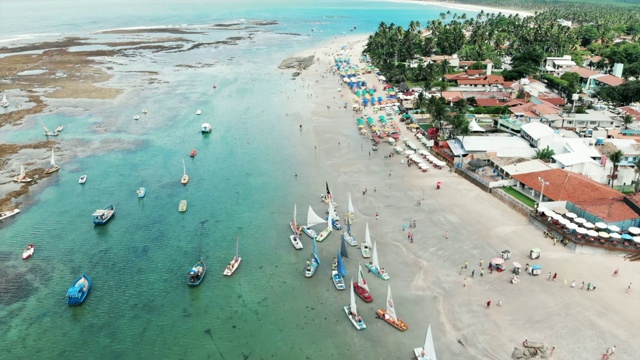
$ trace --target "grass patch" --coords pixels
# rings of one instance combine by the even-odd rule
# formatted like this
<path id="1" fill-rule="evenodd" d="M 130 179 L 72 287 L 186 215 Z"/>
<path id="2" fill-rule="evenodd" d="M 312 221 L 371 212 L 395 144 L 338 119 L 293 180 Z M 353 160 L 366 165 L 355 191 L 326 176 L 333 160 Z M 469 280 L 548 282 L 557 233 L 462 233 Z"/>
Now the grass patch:
<path id="1" fill-rule="evenodd" d="M 529 207 L 533 209 L 535 206 L 535 201 L 520 192 L 516 190 L 511 187 L 503 187 L 502 190 L 519 201 L 523 203 Z"/>

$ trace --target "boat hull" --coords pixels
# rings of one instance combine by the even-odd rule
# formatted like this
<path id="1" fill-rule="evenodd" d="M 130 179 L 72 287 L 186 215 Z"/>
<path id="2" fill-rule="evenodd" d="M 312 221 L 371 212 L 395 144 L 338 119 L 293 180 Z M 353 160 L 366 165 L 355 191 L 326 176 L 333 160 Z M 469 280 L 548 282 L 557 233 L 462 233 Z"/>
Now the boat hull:
<path id="1" fill-rule="evenodd" d="M 181 200 L 179 204 L 179 209 L 178 207 L 179 212 L 185 212 L 187 209 L 187 201 L 185 200 Z"/>
<path id="2" fill-rule="evenodd" d="M 344 310 L 347 316 L 356 329 L 361 330 L 365 329 L 366 325 L 362 319 L 360 317 L 359 322 L 351 313 L 350 306 L 348 305 L 343 307 Z"/>
<path id="3" fill-rule="evenodd" d="M 399 319 L 395 321 L 387 314 L 386 310 L 382 309 L 378 309 L 376 312 L 377 316 L 395 328 L 400 331 L 404 331 L 408 330 L 408 326 L 403 321 Z"/>
<path id="4" fill-rule="evenodd" d="M 388 280 L 391 278 L 390 277 L 387 272 L 381 273 L 379 269 L 378 269 L 374 266 L 370 264 L 365 264 L 365 265 L 370 271 L 372 273 L 382 280 Z"/>
<path id="5" fill-rule="evenodd" d="M 431 360 L 427 355 L 425 352 L 423 347 L 418 347 L 420 348 L 414 348 L 414 355 L 415 355 L 417 360 Z"/>
<path id="6" fill-rule="evenodd" d="M 46 174 L 50 174 L 58 171 L 61 168 L 57 165 L 54 166 L 54 167 L 47 169 L 43 172 Z"/>
<path id="7" fill-rule="evenodd" d="M 191 270 L 196 270 L 200 268 L 202 269 L 202 273 L 201 274 L 194 277 L 188 276 L 187 279 L 187 285 L 192 286 L 197 286 L 201 283 L 204 278 L 205 277 L 207 268 L 203 261 L 200 261 L 194 265 Z"/>
<path id="8" fill-rule="evenodd" d="M 82 175 L 79 179 L 79 184 L 83 184 L 86 183 L 87 179 L 87 176 L 86 175 Z"/>
<path id="9" fill-rule="evenodd" d="M 22 256 L 22 260 L 25 260 L 31 257 L 33 254 L 35 250 L 35 246 L 32 244 L 28 244 L 28 245 L 23 252 Z"/>
<path id="10" fill-rule="evenodd" d="M 190 157 L 192 157 L 192 158 L 196 156 L 197 155 L 197 151 L 198 150 L 194 149 L 190 152 Z"/>
<path id="11" fill-rule="evenodd" d="M 14 178 L 14 182 L 23 183 L 27 183 L 32 181 L 34 179 L 26 177 L 20 178 L 21 177 L 16 177 Z"/>
<path id="12" fill-rule="evenodd" d="M 336 271 L 332 271 L 332 278 L 334 285 L 335 286 L 337 290 L 345 290 L 346 287 L 345 284 L 343 276 L 341 275 Z"/>
<path id="13" fill-rule="evenodd" d="M 300 235 L 302 231 L 302 227 L 300 226 L 299 225 L 296 230 L 296 227 L 293 221 L 291 221 L 290 224 L 290 228 L 293 234 L 297 234 Z"/>
<path id="14" fill-rule="evenodd" d="M 368 245 L 364 244 L 362 244 L 360 248 L 361 249 L 361 253 L 364 259 L 365 258 L 370 258 L 371 256 L 371 249 Z"/>
<path id="15" fill-rule="evenodd" d="M 225 269 L 222 275 L 229 276 L 233 275 L 233 274 L 239 266 L 241 262 L 242 258 L 240 257 L 234 258 Z"/>
<path id="16" fill-rule="evenodd" d="M 4 212 L 0 212 L 0 220 L 3 220 L 10 217 L 15 215 L 19 213 L 21 211 L 18 209 L 14 209 L 9 211 Z"/>
<path id="17" fill-rule="evenodd" d="M 342 235 L 342 237 L 347 244 L 354 247 L 357 246 L 356 238 L 350 235 L 346 232 L 345 231 Z"/>
<path id="18" fill-rule="evenodd" d="M 189 176 L 185 174 L 181 179 L 181 184 L 186 185 L 189 181 Z"/>
<path id="19" fill-rule="evenodd" d="M 81 292 L 78 296 L 69 296 L 69 290 L 67 294 L 68 301 L 68 305 L 78 305 L 82 304 L 85 300 L 91 287 L 92 282 L 89 277 L 85 274 L 77 279 L 76 280 L 70 289 L 70 290 L 75 287 L 80 283 L 86 281 L 86 289 Z"/>
<path id="20" fill-rule="evenodd" d="M 318 264 L 313 261 L 305 268 L 305 277 L 310 278 L 314 275 L 318 266 Z"/>
<path id="21" fill-rule="evenodd" d="M 146 189 L 143 187 L 140 188 L 136 190 L 137 196 L 139 198 L 144 198 L 146 195 Z"/>
<path id="22" fill-rule="evenodd" d="M 355 294 L 359 297 L 365 302 L 369 303 L 373 301 L 373 299 L 369 292 L 360 286 L 357 282 L 353 282 L 353 286 Z"/>
<path id="23" fill-rule="evenodd" d="M 321 242 L 325 240 L 330 234 L 332 230 L 330 228 L 326 228 L 318 234 L 316 238 L 316 241 Z"/>
<path id="24" fill-rule="evenodd" d="M 290 237 L 289 237 L 292 244 L 295 249 L 299 250 L 303 249 L 303 245 L 299 239 L 294 235 L 290 235 Z"/>
<path id="25" fill-rule="evenodd" d="M 113 205 L 111 205 L 106 207 L 105 206 L 104 210 L 107 211 L 104 216 L 95 216 L 93 222 L 96 225 L 103 225 L 107 223 L 115 214 L 115 209 Z"/>
<path id="26" fill-rule="evenodd" d="M 316 231 L 308 227 L 304 227 L 303 225 L 302 230 L 302 232 L 308 236 L 313 239 L 313 238 L 317 237 L 317 235 Z"/>

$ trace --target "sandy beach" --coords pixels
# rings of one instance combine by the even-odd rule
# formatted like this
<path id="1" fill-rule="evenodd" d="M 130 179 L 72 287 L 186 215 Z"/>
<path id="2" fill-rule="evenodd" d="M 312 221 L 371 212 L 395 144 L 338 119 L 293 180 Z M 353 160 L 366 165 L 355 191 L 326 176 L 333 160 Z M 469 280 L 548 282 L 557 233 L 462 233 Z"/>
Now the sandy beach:
<path id="1" fill-rule="evenodd" d="M 639 291 L 625 292 L 629 283 L 640 284 L 638 264 L 623 261 L 623 256 L 580 254 L 559 245 L 555 246 L 524 217 L 447 169 L 431 169 L 427 174 L 403 163 L 404 156 L 383 158 L 392 151 L 390 145 L 381 143 L 379 151 L 370 153 L 371 141 L 359 135 L 351 108 L 353 96 L 337 75 L 328 72 L 334 54 L 347 44 L 352 62 L 356 63 L 366 41 L 366 37 L 345 37 L 336 39 L 323 47 L 295 55 L 302 56 L 313 54 L 320 60 L 303 72 L 299 80 L 315 94 L 314 107 L 304 125 L 313 127 L 312 141 L 307 145 L 317 147 L 318 158 L 326 163 L 334 194 L 353 194 L 357 222 L 369 222 L 373 239 L 378 245 L 381 265 L 390 273 L 398 317 L 407 322 L 410 328 L 403 336 L 403 343 L 393 345 L 405 348 L 408 357 L 414 347 L 421 346 L 428 322 L 432 325 L 438 357 L 444 359 L 510 359 L 514 347 L 520 347 L 524 340 L 543 342 L 550 348 L 555 347 L 553 359 L 599 359 L 607 347 L 617 345 L 616 359 L 640 359 L 640 348 L 635 333 L 640 320 Z M 542 265 L 542 276 L 520 275 L 520 284 L 510 284 L 512 261 Z M 506 271 L 489 273 L 488 262 L 507 248 L 513 255 L 506 262 Z M 369 320 L 367 331 L 386 333 L 397 331 L 383 322 Z M 542 257 L 535 261 L 528 258 L 529 250 L 535 247 L 542 249 Z M 404 124 L 398 122 L 403 136 L 416 140 Z M 595 291 L 581 289 L 582 281 L 598 285 Z M 367 73 L 365 80 L 382 88 L 375 76 Z M 403 225 L 414 219 L 418 226 L 403 231 Z M 546 280 L 549 272 L 558 274 L 556 281 Z M 414 244 L 407 240 L 407 231 L 414 232 Z M 484 276 L 480 276 L 480 260 L 484 265 Z M 437 181 L 443 181 L 442 189 L 436 190 Z M 380 289 L 379 279 L 369 279 Z M 466 260 L 469 264 L 466 270 L 460 271 Z M 619 269 L 619 276 L 611 277 L 615 269 Z M 380 299 L 373 307 L 385 305 Z M 488 299 L 495 305 L 486 308 Z M 420 207 L 416 205 L 417 199 L 423 199 Z M 502 307 L 494 307 L 501 299 Z"/>
<path id="2" fill-rule="evenodd" d="M 533 16 L 534 14 L 526 11 L 493 7 L 478 5 L 458 3 L 437 1 L 429 0 L 389 0 L 396 2 L 415 3 L 417 2 L 425 5 L 442 7 L 448 9 L 458 10 L 462 13 L 468 11 L 478 12 L 483 11 L 486 13 L 501 13 L 504 15 L 519 15 L 520 17 Z"/>

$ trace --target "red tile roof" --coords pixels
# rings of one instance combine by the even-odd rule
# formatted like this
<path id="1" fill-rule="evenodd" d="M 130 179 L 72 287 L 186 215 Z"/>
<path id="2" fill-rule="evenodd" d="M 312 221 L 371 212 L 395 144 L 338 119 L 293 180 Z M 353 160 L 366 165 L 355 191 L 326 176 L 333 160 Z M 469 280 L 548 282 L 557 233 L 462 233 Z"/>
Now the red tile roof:
<path id="1" fill-rule="evenodd" d="M 566 102 L 565 101 L 563 98 L 559 97 L 543 97 L 539 96 L 538 99 L 542 100 L 549 103 L 553 105 L 560 106 L 564 106 Z"/>
<path id="2" fill-rule="evenodd" d="M 624 79 L 611 75 L 606 75 L 595 78 L 595 80 L 614 87 L 620 85 L 624 83 Z"/>
<path id="3" fill-rule="evenodd" d="M 625 203 L 620 200 L 600 199 L 602 200 L 596 200 L 573 203 L 578 207 L 598 217 L 606 222 L 617 222 L 631 219 L 635 219 L 639 217 L 639 215 Z"/>
<path id="4" fill-rule="evenodd" d="M 455 102 L 459 100 L 464 98 L 464 95 L 459 91 L 442 91 L 441 96 L 447 101 L 451 101 Z"/>
<path id="5" fill-rule="evenodd" d="M 469 69 L 465 72 L 469 75 L 477 75 L 484 74 L 485 72 L 485 70 L 481 69 L 473 70 Z"/>
<path id="6" fill-rule="evenodd" d="M 490 98 L 486 98 L 484 99 L 476 99 L 476 102 L 478 106 L 486 107 L 497 106 L 506 106 L 506 102 L 502 102 L 496 99 Z"/>
<path id="7" fill-rule="evenodd" d="M 576 73 L 582 78 L 588 78 L 591 76 L 596 75 L 601 73 L 582 67 L 577 67 L 579 68 L 572 69 L 567 71 L 567 72 Z"/>

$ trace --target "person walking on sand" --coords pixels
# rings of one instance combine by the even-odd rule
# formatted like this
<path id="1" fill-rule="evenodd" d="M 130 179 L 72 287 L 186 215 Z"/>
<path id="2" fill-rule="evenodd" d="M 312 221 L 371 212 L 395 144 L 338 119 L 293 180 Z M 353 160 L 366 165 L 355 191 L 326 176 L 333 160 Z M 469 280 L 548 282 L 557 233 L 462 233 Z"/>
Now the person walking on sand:
<path id="1" fill-rule="evenodd" d="M 467 269 L 468 267 L 468 263 L 466 260 L 464 263 L 464 269 Z"/>
<path id="2" fill-rule="evenodd" d="M 467 281 L 466 277 L 465 279 L 464 277 L 463 283 L 463 287 L 466 287 Z"/>
<path id="3" fill-rule="evenodd" d="M 585 283 L 586 282 L 582 281 L 581 286 L 581 290 L 583 290 L 585 285 Z"/>
<path id="4" fill-rule="evenodd" d="M 406 224 L 403 223 L 402 228 L 403 233 L 406 229 Z"/>
<path id="5" fill-rule="evenodd" d="M 552 274 L 550 271 L 548 274 L 548 280 L 547 278 L 548 281 L 551 280 L 552 276 Z"/>
<path id="6" fill-rule="evenodd" d="M 448 239 L 448 230 L 445 230 L 445 239 Z"/>
<path id="7" fill-rule="evenodd" d="M 615 277 L 618 277 L 619 269 L 615 269 L 613 275 L 611 276 Z"/>
<path id="8" fill-rule="evenodd" d="M 486 308 L 489 309 L 490 309 L 491 304 L 491 300 L 488 300 L 486 303 Z"/>
<path id="9" fill-rule="evenodd" d="M 483 261 L 484 260 L 480 259 L 479 264 L 480 267 L 484 266 L 483 265 Z"/>
<path id="10" fill-rule="evenodd" d="M 575 288 L 576 284 L 576 282 L 574 279 L 571 284 L 571 288 Z"/>
<path id="11" fill-rule="evenodd" d="M 480 270 L 480 276 L 483 277 L 484 271 L 482 267 Z"/>
<path id="12" fill-rule="evenodd" d="M 376 220 L 380 219 L 379 218 L 379 213 L 376 213 Z"/>
<path id="13" fill-rule="evenodd" d="M 471 277 L 474 278 L 475 273 L 475 269 L 473 269 L 471 273 Z"/>
<path id="14" fill-rule="evenodd" d="M 557 276 L 557 272 L 556 274 L 555 272 L 552 278 L 553 281 L 556 281 Z"/>
<path id="15" fill-rule="evenodd" d="M 413 220 L 413 228 L 416 228 L 416 220 Z"/>
<path id="16" fill-rule="evenodd" d="M 632 293 L 631 292 L 632 283 L 630 282 L 627 288 L 626 293 L 628 294 Z"/>
<path id="17" fill-rule="evenodd" d="M 501 307 L 502 307 L 502 299 L 499 299 L 496 305 L 496 306 Z"/>

